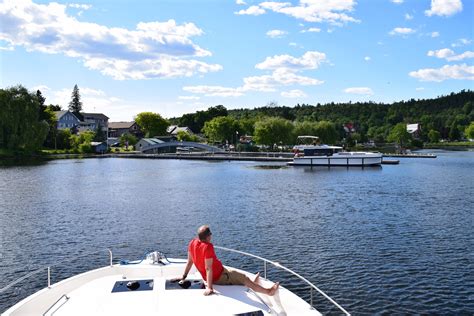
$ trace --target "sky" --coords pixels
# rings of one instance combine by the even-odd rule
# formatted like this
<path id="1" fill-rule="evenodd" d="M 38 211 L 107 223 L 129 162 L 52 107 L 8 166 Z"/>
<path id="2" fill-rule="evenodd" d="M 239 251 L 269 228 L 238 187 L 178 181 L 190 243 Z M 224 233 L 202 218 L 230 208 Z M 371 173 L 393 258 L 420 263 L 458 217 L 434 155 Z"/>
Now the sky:
<path id="1" fill-rule="evenodd" d="M 0 0 L 0 89 L 20 84 L 32 91 L 40 90 L 46 98 L 46 104 L 58 104 L 67 109 L 75 83 L 79 86 L 84 112 L 103 112 L 113 121 L 131 121 L 139 112 L 150 111 L 171 118 L 221 104 L 229 109 L 262 107 L 272 102 L 284 105 L 369 101 L 390 103 L 402 100 L 432 98 L 466 89 L 474 90 L 474 0 L 302 0 L 298 1 L 210 0 L 152 0 L 62 1 Z"/>

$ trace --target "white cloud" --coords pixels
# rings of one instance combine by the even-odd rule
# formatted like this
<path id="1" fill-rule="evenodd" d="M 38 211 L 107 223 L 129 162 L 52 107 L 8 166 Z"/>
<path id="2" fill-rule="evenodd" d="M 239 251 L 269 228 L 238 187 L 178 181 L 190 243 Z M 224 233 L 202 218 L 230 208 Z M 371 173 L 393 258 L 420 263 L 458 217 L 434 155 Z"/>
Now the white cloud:
<path id="1" fill-rule="evenodd" d="M 314 33 L 318 33 L 322 30 L 320 28 L 312 27 L 306 30 L 302 30 L 301 33 L 305 33 L 307 32 Z"/>
<path id="2" fill-rule="evenodd" d="M 454 43 L 450 45 L 453 47 L 459 47 L 467 45 L 471 43 L 473 41 L 468 39 L 462 38 L 458 40 Z"/>
<path id="3" fill-rule="evenodd" d="M 347 88 L 343 91 L 346 93 L 351 94 L 368 95 L 373 95 L 374 93 L 371 88 L 365 87 L 350 87 L 352 88 Z"/>
<path id="4" fill-rule="evenodd" d="M 178 99 L 183 100 L 198 100 L 201 98 L 197 96 L 179 96 Z"/>
<path id="5" fill-rule="evenodd" d="M 405 15 L 405 20 L 412 20 L 414 18 L 413 15 L 411 15 L 407 13 Z"/>
<path id="6" fill-rule="evenodd" d="M 415 30 L 411 29 L 412 28 L 396 27 L 388 34 L 393 35 L 407 35 L 415 33 Z"/>
<path id="7" fill-rule="evenodd" d="M 301 85 L 305 86 L 314 85 L 319 85 L 325 82 L 323 81 L 308 77 L 297 75 L 294 70 L 284 68 L 280 68 L 273 71 L 271 75 L 253 76 L 244 78 L 244 85 L 242 88 L 245 92 L 250 90 L 255 91 L 269 92 L 276 91 L 276 86 Z"/>
<path id="8" fill-rule="evenodd" d="M 87 68 L 99 71 L 103 74 L 118 80 L 129 79 L 141 79 L 191 76 L 200 73 L 212 72 L 221 70 L 222 66 L 215 64 L 209 64 L 191 58 L 210 56 L 211 52 L 203 49 L 191 41 L 191 37 L 202 35 L 203 31 L 192 23 L 185 23 L 178 26 L 174 20 L 162 22 L 139 23 L 134 31 L 116 27 L 111 28 L 94 23 L 82 22 L 66 13 L 66 5 L 56 3 L 42 4 L 36 4 L 29 0 L 18 1 L 6 0 L 0 4 L 0 18 L 2 25 L 0 32 L 0 40 L 7 42 L 12 46 L 22 46 L 28 51 L 34 51 L 51 54 L 61 54 L 81 60 Z"/>
<path id="9" fill-rule="evenodd" d="M 289 55 L 276 55 L 272 57 L 267 57 L 263 62 L 256 65 L 255 68 L 265 70 L 278 69 L 283 68 L 296 70 L 311 69 L 317 69 L 321 63 L 326 61 L 326 55 L 323 53 L 315 51 L 307 51 L 301 58 L 297 58 Z"/>
<path id="10" fill-rule="evenodd" d="M 286 15 L 309 22 L 328 22 L 328 23 L 340 26 L 345 23 L 352 22 L 361 22 L 348 15 L 348 13 L 352 12 L 356 3 L 355 0 L 334 0 L 330 1 L 308 0 L 300 0 L 298 4 L 294 5 L 289 2 L 282 2 L 268 1 L 262 2 L 257 6 L 251 6 L 246 10 L 242 10 L 235 14 L 244 14 L 259 13 L 254 15 L 264 14 L 266 9 L 267 10 Z"/>
<path id="11" fill-rule="evenodd" d="M 290 41 L 289 46 L 297 46 L 297 43 L 293 42 L 291 42 Z"/>
<path id="12" fill-rule="evenodd" d="M 455 52 L 450 49 L 446 48 L 434 51 L 428 51 L 427 55 L 433 57 L 442 58 L 440 59 L 445 59 L 448 61 L 459 61 L 464 59 L 473 58 L 474 58 L 474 52 L 472 51 L 467 51 L 461 54 L 455 56 Z"/>
<path id="13" fill-rule="evenodd" d="M 249 91 L 272 92 L 276 91 L 278 87 L 296 85 L 306 86 L 313 85 L 319 85 L 324 83 L 324 81 L 300 75 L 297 73 L 306 70 L 316 69 L 321 62 L 325 61 L 326 57 L 324 53 L 312 51 L 308 51 L 300 59 L 289 55 L 279 55 L 271 57 L 267 57 L 263 62 L 256 65 L 255 68 L 263 70 L 268 70 L 273 71 L 269 74 L 255 76 L 251 76 L 243 78 L 243 84 L 241 87 L 233 88 L 217 86 L 188 86 L 183 88 L 185 91 L 203 94 L 207 96 L 241 96 L 245 92 Z"/>
<path id="14" fill-rule="evenodd" d="M 450 16 L 462 11 L 463 7 L 461 0 L 431 0 L 431 9 L 424 12 L 428 16 L 438 15 L 439 16 Z"/>
<path id="15" fill-rule="evenodd" d="M 231 97 L 235 97 L 243 95 L 242 89 L 238 88 L 231 88 L 219 86 L 214 86 L 200 85 L 198 86 L 187 86 L 183 87 L 183 90 L 188 92 L 200 94 L 204 94 L 206 96 L 210 96 Z"/>
<path id="16" fill-rule="evenodd" d="M 397 4 L 401 4 L 405 1 L 403 0 L 389 0 L 393 3 Z"/>
<path id="17" fill-rule="evenodd" d="M 423 87 L 418 87 L 414 90 L 418 91 L 422 91 L 426 89 Z"/>
<path id="18" fill-rule="evenodd" d="M 288 34 L 288 32 L 282 30 L 278 30 L 276 28 L 275 30 L 271 30 L 266 33 L 267 36 L 271 38 L 280 38 Z"/>
<path id="19" fill-rule="evenodd" d="M 371 59 L 371 57 L 367 56 L 365 57 L 364 58 L 365 61 L 370 61 Z"/>
<path id="20" fill-rule="evenodd" d="M 451 79 L 464 80 L 474 80 L 474 66 L 463 64 L 458 65 L 446 65 L 442 67 L 437 69 L 429 68 L 425 69 L 421 69 L 417 71 L 413 71 L 409 73 L 410 76 L 418 79 L 421 81 L 430 81 L 441 82 L 445 80 Z"/>
<path id="21" fill-rule="evenodd" d="M 264 14 L 266 11 L 258 6 L 250 6 L 250 7 L 244 10 L 241 10 L 237 12 L 233 12 L 237 15 L 252 15 L 256 16 Z"/>
<path id="22" fill-rule="evenodd" d="M 450 49 L 445 48 L 443 49 L 442 49 L 434 51 L 428 51 L 427 55 L 430 56 L 440 58 L 447 58 L 454 55 L 454 52 Z"/>
<path id="23" fill-rule="evenodd" d="M 433 38 L 435 38 L 440 36 L 440 33 L 438 32 L 433 32 L 429 35 Z"/>
<path id="24" fill-rule="evenodd" d="M 247 3 L 242 0 L 236 0 L 236 4 L 239 5 L 246 5 Z"/>
<path id="25" fill-rule="evenodd" d="M 307 96 L 303 91 L 294 89 L 296 90 L 285 91 L 281 92 L 281 96 L 285 97 L 286 98 L 300 98 L 307 97 Z"/>
<path id="26" fill-rule="evenodd" d="M 83 4 L 77 4 L 71 3 L 73 4 L 68 4 L 68 6 L 74 8 L 84 10 L 89 10 L 92 6 L 93 5 Z"/>

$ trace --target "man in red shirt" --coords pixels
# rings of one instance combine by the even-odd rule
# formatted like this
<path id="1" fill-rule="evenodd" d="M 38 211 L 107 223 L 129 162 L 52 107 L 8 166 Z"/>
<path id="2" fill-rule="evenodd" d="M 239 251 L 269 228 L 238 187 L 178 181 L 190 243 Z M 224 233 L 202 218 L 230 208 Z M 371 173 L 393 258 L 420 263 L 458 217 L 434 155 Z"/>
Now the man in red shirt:
<path id="1" fill-rule="evenodd" d="M 198 230 L 198 237 L 190 241 L 188 248 L 188 261 L 183 276 L 179 280 L 185 280 L 189 271 L 194 263 L 197 269 L 200 273 L 207 284 L 204 295 L 209 295 L 214 293 L 213 284 L 224 285 L 244 285 L 257 292 L 263 293 L 271 296 L 274 295 L 279 286 L 278 282 L 268 289 L 263 287 L 258 284 L 259 273 L 253 281 L 244 274 L 232 269 L 225 268 L 217 257 L 215 253 L 213 244 L 211 242 L 212 234 L 208 225 L 203 225 Z"/>

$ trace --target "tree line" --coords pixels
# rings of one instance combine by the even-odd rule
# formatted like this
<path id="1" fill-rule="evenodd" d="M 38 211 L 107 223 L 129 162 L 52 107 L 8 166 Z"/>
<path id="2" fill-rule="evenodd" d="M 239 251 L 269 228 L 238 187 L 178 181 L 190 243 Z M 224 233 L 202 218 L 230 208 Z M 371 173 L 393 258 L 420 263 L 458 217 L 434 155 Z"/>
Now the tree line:
<path id="1" fill-rule="evenodd" d="M 166 129 L 171 124 L 188 127 L 197 135 L 190 135 L 184 132 L 178 134 L 178 140 L 205 141 L 212 143 L 238 143 L 239 136 L 252 135 L 255 143 L 269 146 L 294 144 L 298 135 L 318 135 L 323 143 L 352 145 L 369 140 L 380 142 L 396 142 L 402 145 L 418 142 L 438 142 L 441 138 L 454 141 L 474 137 L 474 92 L 470 90 L 463 90 L 459 92 L 433 99 L 404 101 L 388 104 L 369 102 L 316 104 L 318 105 L 299 104 L 294 107 L 278 106 L 275 102 L 261 108 L 228 110 L 224 105 L 211 106 L 206 110 L 185 114 L 180 117 L 165 119 L 159 113 L 146 112 L 138 113 L 134 118 L 147 137 L 161 136 L 166 135 Z M 5 89 L 0 89 L 0 149 L 14 151 L 33 152 L 42 148 L 67 149 L 77 152 L 90 152 L 90 141 L 103 141 L 106 137 L 99 127 L 94 131 L 89 131 L 78 134 L 74 130 L 68 129 L 58 130 L 55 112 L 62 109 L 57 105 L 45 105 L 45 100 L 40 91 L 31 92 L 21 85 Z M 81 119 L 82 104 L 79 89 L 75 84 L 68 109 Z M 406 124 L 421 123 L 419 139 L 413 140 L 406 130 Z M 121 138 L 121 142 L 133 143 L 137 140 L 127 134 Z M 355 130 L 347 130 L 348 123 Z"/>
<path id="2" fill-rule="evenodd" d="M 279 106 L 275 102 L 261 108 L 228 110 L 222 105 L 211 107 L 206 111 L 199 111 L 170 119 L 175 124 L 190 127 L 193 132 L 198 133 L 202 132 L 214 140 L 233 139 L 235 133 L 251 135 L 256 137 L 257 142 L 269 144 L 270 142 L 288 144 L 294 143 L 295 135 L 314 135 L 319 136 L 327 143 L 346 143 L 351 146 L 354 142 L 364 142 L 371 140 L 380 143 L 397 141 L 410 142 L 410 136 L 400 132 L 401 126 L 417 123 L 421 124 L 421 132 L 416 142 L 437 142 L 441 139 L 456 141 L 468 138 L 474 138 L 469 136 L 470 127 L 474 120 L 474 92 L 470 90 L 463 90 L 459 92 L 431 99 L 401 101 L 390 104 L 369 102 L 316 104 L 318 105 L 298 104 L 294 107 Z M 274 134 L 283 133 L 271 140 L 261 135 L 265 129 Z M 356 131 L 348 133 L 344 126 L 350 123 Z M 218 117 L 227 117 L 227 119 L 215 119 Z M 272 123 L 278 126 L 271 127 Z"/>

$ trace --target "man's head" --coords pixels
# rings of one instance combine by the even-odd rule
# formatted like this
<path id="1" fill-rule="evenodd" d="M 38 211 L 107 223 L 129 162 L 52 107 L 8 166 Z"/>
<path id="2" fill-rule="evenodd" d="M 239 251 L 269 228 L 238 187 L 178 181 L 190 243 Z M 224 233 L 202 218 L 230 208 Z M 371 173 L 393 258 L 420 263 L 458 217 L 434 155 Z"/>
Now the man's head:
<path id="1" fill-rule="evenodd" d="M 198 238 L 202 241 L 210 242 L 210 241 L 212 234 L 208 225 L 204 225 L 200 227 L 199 228 L 197 232 L 198 236 Z"/>

